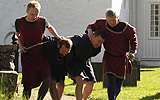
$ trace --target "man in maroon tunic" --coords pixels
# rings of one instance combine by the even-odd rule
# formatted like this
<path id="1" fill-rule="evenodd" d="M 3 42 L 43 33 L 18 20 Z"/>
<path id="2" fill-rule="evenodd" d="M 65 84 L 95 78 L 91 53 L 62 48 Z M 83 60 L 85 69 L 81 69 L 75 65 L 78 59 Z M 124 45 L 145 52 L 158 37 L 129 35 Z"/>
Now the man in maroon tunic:
<path id="1" fill-rule="evenodd" d="M 104 43 L 103 43 L 105 50 L 103 59 L 103 63 L 104 75 L 107 75 L 108 81 L 108 94 L 109 100 L 115 100 L 119 93 L 120 93 L 123 81 L 125 78 L 126 72 L 131 73 L 131 69 L 132 71 L 131 67 L 129 71 L 127 68 L 130 67 L 125 65 L 129 65 L 128 60 L 128 59 L 132 59 L 136 53 L 138 42 L 136 33 L 136 29 L 132 26 L 128 24 L 128 23 L 118 19 L 118 17 L 114 11 L 110 9 L 108 9 L 106 13 L 106 18 L 104 19 L 97 19 L 95 23 L 89 24 L 87 28 L 88 30 L 88 34 L 92 35 L 92 32 L 98 29 L 103 30 L 106 34 L 106 38 Z M 130 52 L 128 57 L 127 52 Z"/>
<path id="2" fill-rule="evenodd" d="M 26 13 L 27 11 L 27 15 L 20 18 L 17 18 L 15 22 L 16 30 L 16 35 L 17 35 L 21 53 L 22 72 L 22 83 L 24 88 L 23 93 L 24 98 L 29 99 L 31 94 L 31 89 L 37 87 L 42 83 L 38 93 L 38 99 L 42 100 L 47 92 L 49 87 L 50 81 L 50 67 L 47 60 L 44 55 L 43 51 L 42 50 L 42 46 L 38 46 L 32 49 L 26 51 L 25 48 L 41 42 L 42 42 L 44 35 L 45 28 L 54 36 L 58 38 L 61 38 L 57 33 L 53 26 L 50 25 L 44 17 L 39 16 L 41 6 L 40 5 L 37 1 L 30 1 L 27 6 Z"/>

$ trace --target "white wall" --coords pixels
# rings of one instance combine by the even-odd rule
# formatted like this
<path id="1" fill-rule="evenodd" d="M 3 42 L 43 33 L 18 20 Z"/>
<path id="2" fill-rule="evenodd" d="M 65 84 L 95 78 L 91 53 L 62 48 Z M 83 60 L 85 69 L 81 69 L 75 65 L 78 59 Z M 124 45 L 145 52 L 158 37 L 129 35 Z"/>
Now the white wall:
<path id="1" fill-rule="evenodd" d="M 141 65 L 150 66 L 159 66 L 160 64 L 160 44 L 160 39 L 152 39 L 149 37 L 150 33 L 150 3 L 160 3 L 160 0 L 130 0 L 131 5 L 130 16 L 130 21 L 136 28 L 137 33 L 138 37 L 138 52 L 136 57 L 137 57 L 141 64 Z"/>

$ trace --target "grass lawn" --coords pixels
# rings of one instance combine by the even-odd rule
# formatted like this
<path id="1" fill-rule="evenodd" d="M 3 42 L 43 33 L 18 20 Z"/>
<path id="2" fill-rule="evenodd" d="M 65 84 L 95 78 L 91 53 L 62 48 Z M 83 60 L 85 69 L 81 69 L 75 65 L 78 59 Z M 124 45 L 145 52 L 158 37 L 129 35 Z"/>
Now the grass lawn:
<path id="1" fill-rule="evenodd" d="M 137 81 L 137 87 L 122 87 L 122 91 L 121 92 L 117 98 L 117 100 L 160 100 L 160 94 L 158 94 L 158 91 L 160 91 L 160 67 L 148 67 L 142 66 L 141 69 L 150 70 L 156 70 L 154 71 L 141 71 L 141 80 L 139 81 Z M 103 88 L 103 84 L 102 82 L 99 82 L 95 83 L 93 92 L 92 93 L 89 98 L 91 98 L 93 100 L 106 100 L 108 99 L 107 92 L 107 88 Z M 75 95 L 75 85 L 71 84 L 73 83 L 72 80 L 71 80 L 67 78 L 65 82 L 66 85 L 65 88 L 64 94 L 69 95 Z"/>
<path id="2" fill-rule="evenodd" d="M 150 70 L 155 70 L 153 71 L 141 71 L 141 80 L 139 81 L 137 81 L 137 87 L 122 87 L 122 91 L 121 92 L 117 98 L 117 100 L 160 100 L 160 94 L 157 93 L 160 92 L 160 67 L 149 67 L 141 66 L 141 69 Z M 107 88 L 103 88 L 103 84 L 102 82 L 99 82 L 95 83 L 93 92 L 92 93 L 89 98 L 93 100 L 108 100 L 107 92 Z M 73 84 L 73 81 L 67 77 L 66 76 L 65 85 L 66 85 L 65 87 L 64 94 L 67 95 L 75 95 L 75 84 Z M 21 73 L 19 73 L 19 77 L 21 81 Z"/>

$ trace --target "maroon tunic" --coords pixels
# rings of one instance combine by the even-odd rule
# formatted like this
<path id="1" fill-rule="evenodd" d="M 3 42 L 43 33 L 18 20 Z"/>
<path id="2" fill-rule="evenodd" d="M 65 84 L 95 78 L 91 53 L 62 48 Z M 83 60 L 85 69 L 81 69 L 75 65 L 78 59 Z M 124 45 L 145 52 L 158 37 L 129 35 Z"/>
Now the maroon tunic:
<path id="1" fill-rule="evenodd" d="M 114 75 L 118 78 L 125 79 L 126 71 L 126 64 L 128 64 L 128 62 L 126 58 L 126 53 L 130 51 L 135 51 L 137 49 L 137 45 L 138 45 L 136 32 L 135 28 L 127 23 L 125 23 L 125 26 L 122 31 L 118 32 L 112 30 L 107 26 L 107 22 L 106 19 L 99 19 L 94 23 L 90 24 L 89 27 L 90 25 L 93 31 L 99 29 L 103 30 L 106 34 L 106 39 L 104 43 L 103 43 L 105 50 L 103 59 L 104 73 L 105 75 L 109 73 L 113 74 Z M 129 72 L 131 72 L 130 70 Z"/>
<path id="2" fill-rule="evenodd" d="M 42 46 L 38 46 L 34 48 L 27 51 L 27 53 L 21 54 L 22 72 L 22 83 L 24 86 L 24 87 L 29 89 L 32 88 L 39 86 L 42 80 L 46 77 L 50 77 L 50 68 L 47 60 L 44 55 L 42 51 Z M 30 22 L 30 23 L 26 21 L 24 17 L 23 17 L 18 20 L 19 29 L 20 39 L 23 46 L 28 47 L 30 46 L 38 43 L 41 42 L 44 36 L 45 26 L 44 22 L 44 18 L 40 16 L 36 22 Z"/>

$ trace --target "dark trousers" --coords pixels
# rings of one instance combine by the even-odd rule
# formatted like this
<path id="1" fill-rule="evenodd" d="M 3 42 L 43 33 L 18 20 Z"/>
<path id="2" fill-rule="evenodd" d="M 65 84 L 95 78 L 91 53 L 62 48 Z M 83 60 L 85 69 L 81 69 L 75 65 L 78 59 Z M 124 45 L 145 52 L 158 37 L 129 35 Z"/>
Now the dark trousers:
<path id="1" fill-rule="evenodd" d="M 108 90 L 107 88 L 108 92 L 108 96 L 109 100 L 116 100 L 116 98 L 120 92 L 122 87 L 123 81 L 122 79 L 118 78 L 117 79 L 114 75 L 110 74 L 107 74 L 108 82 L 107 80 L 108 84 Z"/>
<path id="2" fill-rule="evenodd" d="M 43 99 L 45 96 L 47 92 L 50 85 L 51 78 L 49 77 L 48 77 L 44 79 L 41 86 L 40 87 L 38 94 L 38 96 L 37 100 L 43 100 Z M 23 99 L 25 100 L 29 100 L 31 95 L 31 89 L 25 89 L 25 85 L 24 87 L 23 94 Z"/>

